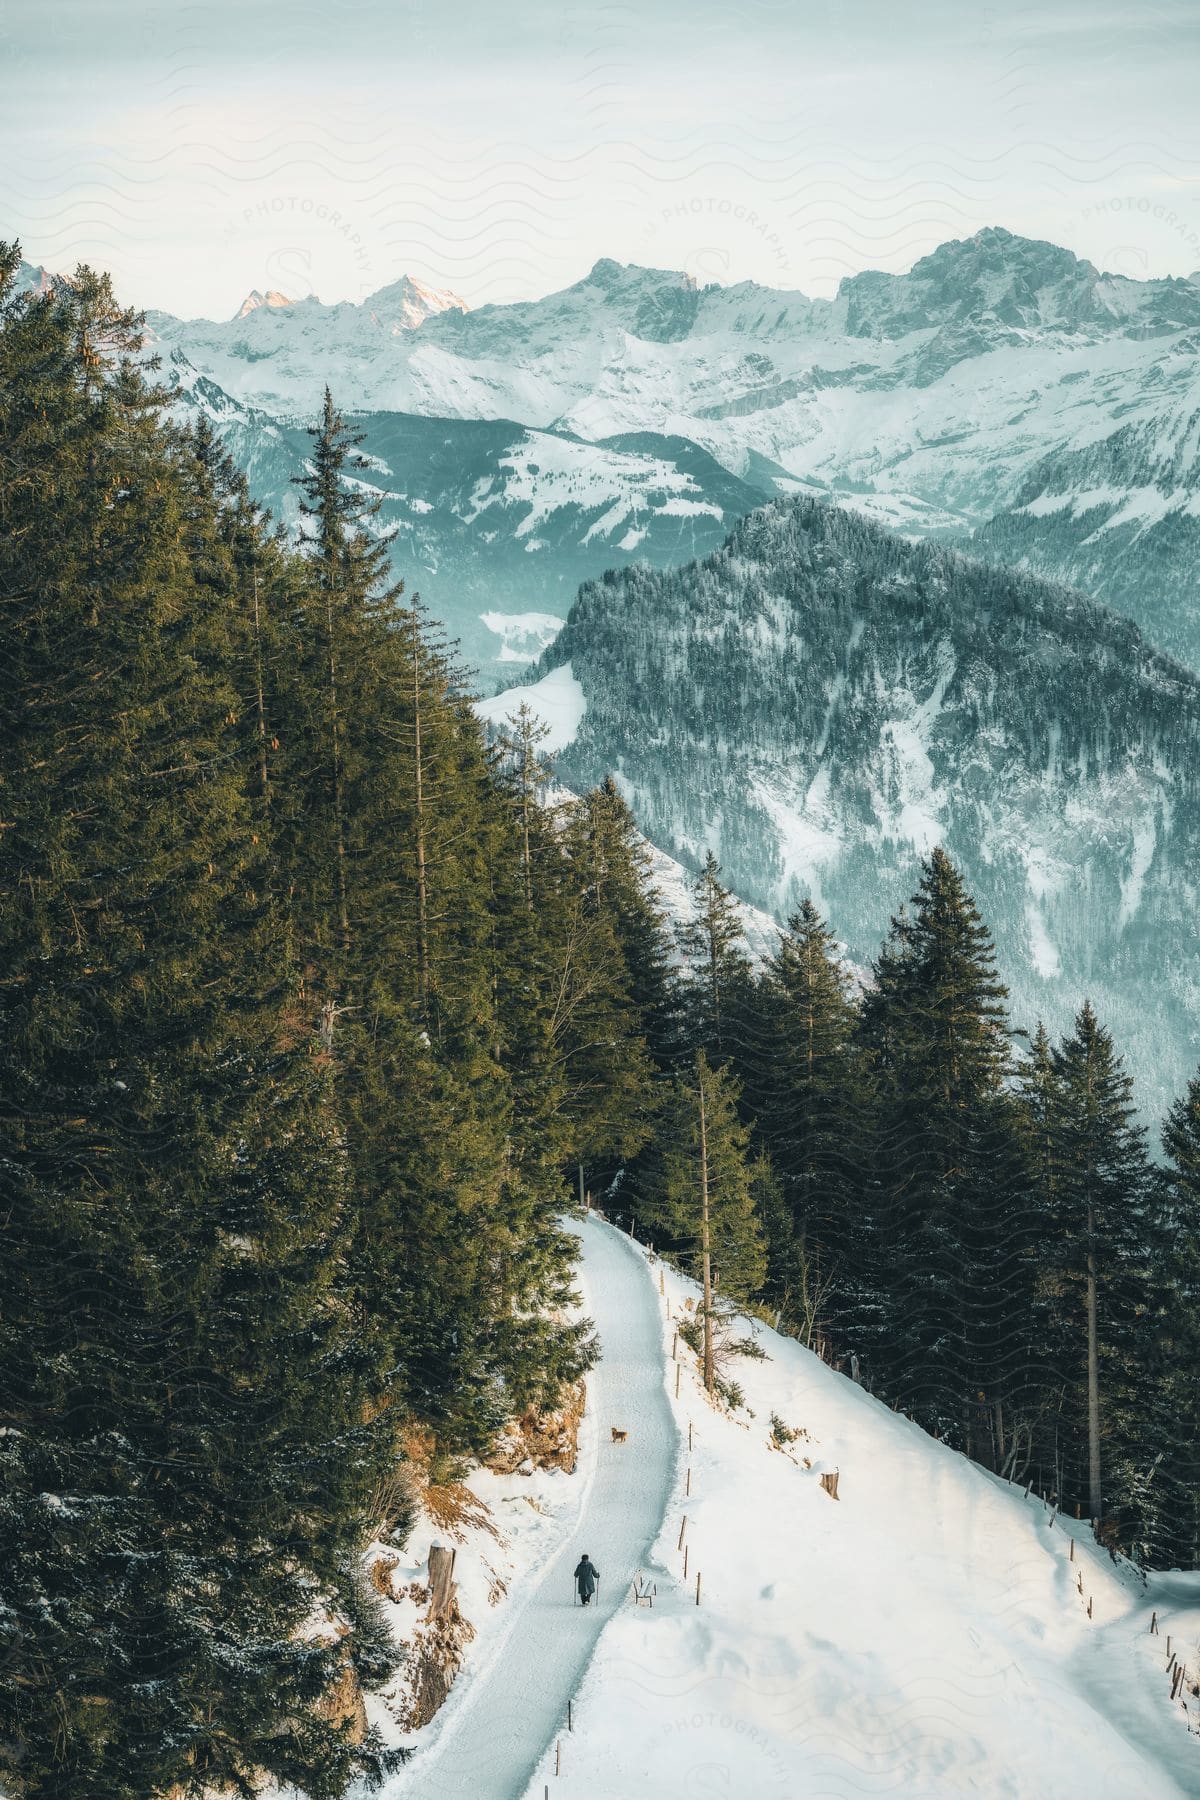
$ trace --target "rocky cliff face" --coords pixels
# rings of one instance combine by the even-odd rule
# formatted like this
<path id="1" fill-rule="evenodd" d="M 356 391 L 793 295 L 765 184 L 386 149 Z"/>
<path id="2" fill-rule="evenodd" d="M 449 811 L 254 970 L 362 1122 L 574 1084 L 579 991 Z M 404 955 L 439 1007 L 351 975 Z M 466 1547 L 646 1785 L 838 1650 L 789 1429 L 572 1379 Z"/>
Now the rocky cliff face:
<path id="1" fill-rule="evenodd" d="M 1062 1027 L 1089 994 L 1129 1052 L 1147 1107 L 1158 1108 L 1200 1061 L 1200 953 L 1195 930 L 1200 833 L 1200 679 L 1149 645 L 1132 624 L 1073 592 L 898 537 L 841 510 L 798 499 L 778 502 L 744 520 L 717 554 L 673 573 L 633 569 L 585 586 L 542 670 L 569 660 L 584 701 L 573 740 L 558 756 L 562 777 L 576 787 L 615 771 L 646 833 L 670 853 L 694 862 L 712 846 L 737 893 L 781 915 L 811 894 L 860 962 L 871 959 L 891 915 L 911 892 L 919 857 L 940 842 L 960 861 L 995 933 L 1017 1024 Z"/>

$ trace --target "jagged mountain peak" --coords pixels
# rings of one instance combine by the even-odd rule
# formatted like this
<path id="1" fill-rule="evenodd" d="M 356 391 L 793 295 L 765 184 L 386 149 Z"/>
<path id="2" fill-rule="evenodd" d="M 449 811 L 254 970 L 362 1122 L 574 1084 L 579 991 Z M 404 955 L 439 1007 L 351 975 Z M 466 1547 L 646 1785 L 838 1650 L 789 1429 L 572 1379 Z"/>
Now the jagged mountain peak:
<path id="1" fill-rule="evenodd" d="M 837 296 L 846 309 L 847 330 L 856 337 L 898 338 L 920 329 L 984 331 L 999 343 L 1023 332 L 1109 330 L 1131 320 L 1150 330 L 1188 324 L 1195 318 L 1194 296 L 1186 283 L 1167 281 L 1138 282 L 1123 276 L 1102 273 L 1090 262 L 1048 241 L 1026 238 L 1001 227 L 988 227 L 967 238 L 949 241 L 917 261 L 905 275 L 868 271 L 844 279 Z"/>
<path id="2" fill-rule="evenodd" d="M 235 319 L 242 319 L 261 308 L 282 309 L 290 308 L 296 304 L 293 299 L 277 290 L 269 289 L 265 292 L 254 287 L 248 293 L 234 316 Z"/>
<path id="3" fill-rule="evenodd" d="M 44 294 L 50 292 L 55 285 L 61 283 L 69 284 L 66 277 L 61 276 L 41 265 L 33 265 L 23 260 L 19 263 L 15 285 L 17 292 L 32 292 Z"/>
<path id="4" fill-rule="evenodd" d="M 687 336 L 696 322 L 701 292 L 695 278 L 682 271 L 654 269 L 635 264 L 621 264 L 610 258 L 599 259 L 584 279 L 565 292 L 570 298 L 586 300 L 599 291 L 607 309 L 622 327 L 635 336 L 649 342 L 677 341 Z"/>
<path id="5" fill-rule="evenodd" d="M 452 290 L 432 288 L 405 273 L 396 281 L 386 285 L 369 296 L 362 304 L 378 322 L 410 330 L 416 329 L 428 318 L 447 312 L 465 313 L 469 310 L 466 302 Z"/>
<path id="6" fill-rule="evenodd" d="M 599 258 L 582 282 L 576 285 L 597 287 L 608 293 L 632 289 L 658 288 L 665 286 L 695 290 L 697 286 L 696 278 L 681 270 L 662 269 L 634 263 L 622 264 L 613 258 Z"/>

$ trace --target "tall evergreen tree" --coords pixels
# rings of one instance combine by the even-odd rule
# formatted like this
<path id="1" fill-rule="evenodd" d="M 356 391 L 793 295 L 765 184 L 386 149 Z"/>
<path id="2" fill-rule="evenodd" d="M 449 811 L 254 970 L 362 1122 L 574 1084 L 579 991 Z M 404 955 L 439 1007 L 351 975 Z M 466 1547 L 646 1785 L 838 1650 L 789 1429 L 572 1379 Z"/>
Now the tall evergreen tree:
<path id="1" fill-rule="evenodd" d="M 978 1454 L 999 1459 L 1004 1435 L 1003 1413 L 1009 1379 L 1009 1335 L 1019 1300 L 1022 1263 L 1014 1232 L 1014 1203 L 1024 1180 L 1017 1118 L 1007 1089 L 1010 1055 L 1004 988 L 997 977 L 992 939 L 950 858 L 939 848 L 925 861 L 911 913 L 897 918 L 876 966 L 876 985 L 864 1007 L 864 1031 L 875 1094 L 875 1338 L 872 1351 L 883 1385 L 926 1423 Z"/>
<path id="2" fill-rule="evenodd" d="M 710 849 L 692 887 L 692 916 L 677 928 L 677 938 L 685 973 L 683 1000 L 686 1039 L 691 1049 L 703 1048 L 712 1061 L 725 1061 L 736 1054 L 740 1035 L 740 1015 L 745 1012 L 751 964 L 744 950 L 744 932 L 737 906 L 720 879 L 720 865 Z"/>
<path id="3" fill-rule="evenodd" d="M 1103 1518 L 1105 1450 L 1119 1444 L 1131 1405 L 1137 1405 L 1138 1301 L 1150 1250 L 1150 1179 L 1145 1128 L 1138 1123 L 1131 1082 L 1107 1032 L 1085 1001 L 1072 1033 L 1052 1055 L 1055 1084 L 1055 1231 L 1046 1260 L 1062 1323 L 1054 1349 L 1075 1431 L 1063 1447 L 1063 1482 L 1067 1493 L 1082 1497 L 1094 1521 Z"/>
<path id="4" fill-rule="evenodd" d="M 805 1342 L 834 1333 L 839 1341 L 852 1334 L 862 1296 L 862 1207 L 867 1174 L 863 1159 L 868 1120 L 868 1102 L 854 995 L 834 940 L 810 901 L 806 901 L 789 922 L 757 983 L 738 1066 L 745 1069 L 745 1100 L 756 1123 L 756 1135 L 769 1154 L 780 1185 L 782 1204 L 769 1244 L 769 1294 L 784 1315 L 801 1329 Z"/>
<path id="5" fill-rule="evenodd" d="M 1164 1565 L 1200 1565 L 1200 1396 L 1194 1376 L 1200 1361 L 1200 1080 L 1197 1076 L 1170 1109 L 1161 1134 L 1165 1163 L 1160 1178 L 1162 1235 L 1164 1247 L 1164 1291 L 1150 1364 L 1154 1404 L 1144 1422 L 1144 1466 L 1161 1474 L 1151 1500 L 1147 1534 L 1153 1560 Z"/>
<path id="6" fill-rule="evenodd" d="M 718 1288 L 723 1302 L 743 1303 L 760 1290 L 766 1274 L 766 1259 L 755 1189 L 763 1184 L 765 1171 L 756 1167 L 749 1151 L 749 1133 L 737 1115 L 738 1085 L 726 1070 L 711 1065 L 700 1049 L 692 1075 L 675 1077 L 659 1126 L 648 1208 L 668 1235 L 684 1267 L 697 1276 L 702 1285 L 701 1317 L 704 1382 L 710 1394 L 715 1386 L 714 1330 L 718 1315 Z"/>

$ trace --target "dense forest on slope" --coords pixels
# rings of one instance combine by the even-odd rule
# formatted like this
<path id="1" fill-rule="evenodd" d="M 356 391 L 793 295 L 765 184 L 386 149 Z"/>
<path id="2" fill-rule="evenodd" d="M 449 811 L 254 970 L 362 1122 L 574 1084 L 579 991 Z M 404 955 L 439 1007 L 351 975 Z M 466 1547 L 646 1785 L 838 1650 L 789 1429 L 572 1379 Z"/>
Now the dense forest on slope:
<path id="1" fill-rule="evenodd" d="M 1200 1423 L 1192 1371 L 1200 1338 L 1200 1078 L 1171 1108 L 1162 1131 L 1163 1164 L 1156 1166 L 1132 1100 L 1132 1083 L 1110 1032 L 1085 1000 L 1062 1040 L 1015 1030 L 989 929 L 953 862 L 939 848 L 922 862 L 915 891 L 894 918 L 865 985 L 852 976 L 826 923 L 807 900 L 788 922 L 775 953 L 755 970 L 746 955 L 734 906 L 711 853 L 696 880 L 696 916 L 680 935 L 683 1063 L 649 1149 L 625 1171 L 620 1190 L 632 1213 L 714 1285 L 713 1323 L 698 1346 L 720 1388 L 710 1341 L 725 1310 L 756 1298 L 821 1354 L 985 1466 L 1049 1494 L 1059 1506 L 1093 1520 L 1101 1540 L 1159 1567 L 1200 1561 Z"/>
<path id="2" fill-rule="evenodd" d="M 323 1800 L 386 1768 L 383 1749 L 328 1702 L 351 1670 L 363 1687 L 384 1681 L 398 1654 L 361 1567 L 369 1540 L 409 1529 L 406 1458 L 445 1472 L 482 1453 L 513 1414 L 550 1405 L 596 1354 L 573 1300 L 568 1211 L 577 1174 L 703 1281 L 692 1341 L 715 1402 L 734 1406 L 729 1309 L 754 1305 L 956 1446 L 1012 1479 L 1035 1481 L 1144 1563 L 1200 1560 L 1195 1358 L 1200 1342 L 1200 1085 L 1173 1104 L 1155 1169 L 1106 1020 L 1084 1004 L 1057 1044 L 1038 1031 L 1019 1056 L 989 929 L 957 866 L 934 848 L 902 884 L 884 856 L 861 868 L 896 915 L 863 995 L 814 905 L 800 905 L 769 962 L 753 968 L 716 858 L 704 860 L 691 920 L 675 939 L 652 888 L 648 853 L 619 785 L 608 777 L 558 805 L 536 718 L 522 709 L 488 742 L 423 606 L 391 580 L 353 440 L 328 393 L 297 479 L 304 530 L 298 549 L 271 525 L 207 427 L 179 428 L 134 362 L 141 326 L 90 270 L 35 296 L 11 293 L 16 250 L 0 255 L 0 1222 L 0 1770 L 20 1800 L 243 1794 L 271 1779 Z M 699 614 L 712 657 L 704 716 L 724 707 L 721 654 L 743 627 Z M 1187 731 L 1171 664 L 1141 662 L 1160 683 L 1162 755 Z M 1096 718 L 1063 753 L 1101 761 L 1107 739 Z M 1138 640 L 1113 623 L 1102 668 Z M 1002 641 L 1029 633 L 995 600 Z M 770 719 L 734 686 L 766 744 Z"/>
<path id="3" fill-rule="evenodd" d="M 359 1570 L 360 1550 L 381 1528 L 405 1529 L 404 1446 L 419 1439 L 437 1467 L 484 1450 L 502 1423 L 578 1378 L 595 1349 L 571 1305 L 572 1242 L 559 1223 L 575 1157 L 623 1150 L 628 1093 L 646 1059 L 611 907 L 596 900 L 595 823 L 584 803 L 565 824 L 536 809 L 510 754 L 491 752 L 421 607 L 390 583 L 349 435 L 328 399 L 300 486 L 306 539 L 298 551 L 275 533 L 209 431 L 165 424 L 164 398 L 133 365 L 141 327 L 88 269 L 40 296 L 11 295 L 15 253 L 6 250 L 0 356 L 0 663 L 6 692 L 0 734 L 0 1219 L 6 1302 L 0 1325 L 0 1546 L 3 1577 L 0 1754 L 20 1795 L 246 1792 L 264 1775 L 328 1796 L 380 1761 L 323 1702 L 351 1657 L 364 1683 L 383 1678 L 394 1655 Z"/>
<path id="4" fill-rule="evenodd" d="M 582 787 L 613 771 L 646 833 L 667 852 L 695 864 L 713 847 L 738 895 L 784 916 L 808 897 L 829 914 L 856 959 L 870 960 L 897 894 L 912 889 L 921 856 L 942 843 L 962 866 L 994 931 L 1018 1016 L 1066 1029 L 1086 992 L 1123 1040 L 1146 1110 L 1159 1114 L 1192 1070 L 1200 1022 L 1196 868 L 1200 845 L 1200 679 L 1146 642 L 1135 625 L 1071 590 L 901 538 L 857 516 L 804 499 L 776 502 L 744 520 L 715 555 L 676 571 L 624 570 L 583 587 L 562 634 L 542 658 L 541 671 L 569 662 L 587 705 L 576 737 L 560 759 L 565 780 Z"/>

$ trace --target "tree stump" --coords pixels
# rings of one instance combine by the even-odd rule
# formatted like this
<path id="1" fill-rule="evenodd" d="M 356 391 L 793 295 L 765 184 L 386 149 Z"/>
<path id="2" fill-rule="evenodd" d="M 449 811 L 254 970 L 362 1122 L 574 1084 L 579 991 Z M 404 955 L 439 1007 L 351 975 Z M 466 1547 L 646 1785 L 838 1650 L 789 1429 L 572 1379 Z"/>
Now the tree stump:
<path id="1" fill-rule="evenodd" d="M 835 1500 L 839 1499 L 838 1488 L 839 1471 L 825 1472 L 820 1475 L 820 1487 Z"/>
<path id="2" fill-rule="evenodd" d="M 452 1615 L 456 1601 L 456 1589 L 453 1583 L 453 1573 L 457 1551 L 432 1543 L 429 1553 L 429 1590 L 430 1602 L 427 1616 L 429 1620 L 447 1619 Z"/>

